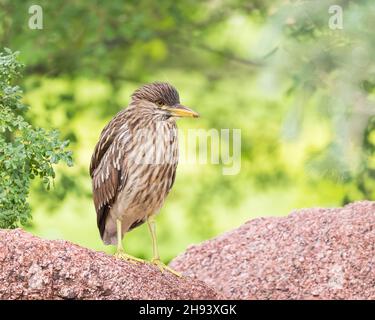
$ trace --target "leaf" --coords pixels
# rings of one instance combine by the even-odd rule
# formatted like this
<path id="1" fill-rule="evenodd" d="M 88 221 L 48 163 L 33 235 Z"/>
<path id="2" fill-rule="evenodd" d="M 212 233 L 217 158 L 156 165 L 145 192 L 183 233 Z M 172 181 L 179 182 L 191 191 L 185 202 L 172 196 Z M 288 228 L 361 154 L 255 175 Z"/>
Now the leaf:
<path id="1" fill-rule="evenodd" d="M 20 74 L 23 65 L 16 60 L 18 53 L 6 48 L 0 54 L 0 171 L 0 228 L 14 228 L 20 224 L 26 224 L 31 218 L 30 208 L 27 199 L 29 195 L 30 181 L 37 176 L 41 178 L 47 190 L 50 190 L 55 174 L 52 166 L 63 160 L 68 166 L 72 166 L 71 152 L 65 150 L 70 141 L 61 141 L 57 130 L 48 132 L 41 128 L 35 128 L 25 120 L 24 113 L 20 115 L 20 108 L 26 113 L 27 107 L 22 104 L 22 92 L 19 86 L 14 86 L 13 83 Z"/>

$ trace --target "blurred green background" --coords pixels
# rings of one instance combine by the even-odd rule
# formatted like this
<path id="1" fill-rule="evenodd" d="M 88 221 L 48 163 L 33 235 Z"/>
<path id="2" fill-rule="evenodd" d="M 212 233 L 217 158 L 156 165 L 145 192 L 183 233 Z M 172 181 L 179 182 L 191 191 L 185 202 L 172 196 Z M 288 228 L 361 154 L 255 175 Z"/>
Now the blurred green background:
<path id="1" fill-rule="evenodd" d="M 58 166 L 54 190 L 47 192 L 40 181 L 34 182 L 30 197 L 33 219 L 27 228 L 36 235 L 51 239 L 62 238 L 96 250 L 113 252 L 115 248 L 102 245 L 96 225 L 95 211 L 91 199 L 91 185 L 88 169 L 92 151 L 103 127 L 119 110 L 128 104 L 130 94 L 141 84 L 153 81 L 168 81 L 178 88 L 182 102 L 200 113 L 201 119 L 179 121 L 180 129 L 197 128 L 236 128 L 242 131 L 242 149 L 241 170 L 237 176 L 222 175 L 222 165 L 183 164 L 179 166 L 175 185 L 158 218 L 158 234 L 161 256 L 166 262 L 193 243 L 198 243 L 234 228 L 255 217 L 285 215 L 295 208 L 323 206 L 338 206 L 354 200 L 375 199 L 374 180 L 375 166 L 374 149 L 375 55 L 375 5 L 373 1 L 289 1 L 285 0 L 137 1 L 45 1 L 0 0 L 0 46 L 20 51 L 20 60 L 26 64 L 25 74 L 20 84 L 24 90 L 24 100 L 31 108 L 25 117 L 36 126 L 59 129 L 63 137 L 71 141 L 70 148 L 74 154 L 74 167 Z M 146 258 L 151 258 L 151 244 L 147 226 L 143 225 L 125 236 L 124 244 L 129 253 Z M 39 4 L 43 10 L 43 30 L 29 29 L 29 6 Z M 343 29 L 333 29 L 329 27 L 331 5 L 340 5 L 343 11 Z"/>

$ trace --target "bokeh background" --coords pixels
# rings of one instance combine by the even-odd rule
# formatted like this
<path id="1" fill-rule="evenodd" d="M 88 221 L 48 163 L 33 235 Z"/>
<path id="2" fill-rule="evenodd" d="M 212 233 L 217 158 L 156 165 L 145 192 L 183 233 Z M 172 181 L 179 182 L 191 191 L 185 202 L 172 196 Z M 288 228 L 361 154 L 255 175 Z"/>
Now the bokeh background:
<path id="1" fill-rule="evenodd" d="M 144 82 L 167 81 L 178 87 L 183 103 L 198 111 L 202 117 L 198 120 L 185 120 L 178 122 L 181 129 L 238 128 L 242 133 L 241 170 L 237 176 L 222 175 L 222 164 L 184 164 L 179 166 L 175 185 L 158 219 L 158 233 L 161 255 L 166 262 L 191 244 L 200 242 L 234 228 L 255 217 L 285 215 L 296 207 L 339 206 L 355 200 L 374 199 L 375 87 L 375 3 L 371 0 L 354 1 L 326 0 L 304 1 L 270 0 L 150 1 L 142 0 L 84 1 L 80 0 L 48 1 L 0 0 L 0 46 L 20 51 L 20 59 L 26 66 L 20 84 L 24 91 L 24 102 L 31 107 L 25 117 L 36 126 L 59 129 L 63 137 L 71 141 L 70 148 L 74 155 L 74 167 L 58 166 L 54 189 L 47 192 L 40 181 L 34 181 L 30 199 L 33 218 L 27 229 L 41 237 L 65 239 L 93 249 L 113 252 L 115 248 L 103 246 L 97 230 L 95 213 L 91 198 L 91 183 L 88 172 L 91 154 L 103 126 L 122 108 L 128 104 L 130 93 Z M 124 244 L 129 253 L 145 258 L 151 257 L 151 243 L 147 228 L 144 224 L 125 236 Z M 31 30 L 28 26 L 29 8 L 33 3 L 43 7 L 43 30 Z M 330 5 L 340 5 L 343 11 L 343 29 L 329 28 Z"/>

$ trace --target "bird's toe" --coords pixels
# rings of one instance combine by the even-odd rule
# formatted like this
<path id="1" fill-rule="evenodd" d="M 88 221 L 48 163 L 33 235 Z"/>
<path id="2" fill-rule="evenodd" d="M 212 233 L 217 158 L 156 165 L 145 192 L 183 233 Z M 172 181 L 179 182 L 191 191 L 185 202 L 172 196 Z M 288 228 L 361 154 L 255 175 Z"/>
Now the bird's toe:
<path id="1" fill-rule="evenodd" d="M 159 259 L 153 259 L 152 258 L 151 263 L 159 268 L 161 272 L 164 272 L 166 270 L 175 275 L 179 277 L 182 277 L 182 275 L 176 271 L 166 265 Z"/>
<path id="2" fill-rule="evenodd" d="M 121 252 L 116 252 L 115 255 L 116 258 L 128 261 L 128 262 L 136 264 L 137 263 L 145 263 L 145 261 L 144 260 L 130 255 L 120 251 Z"/>

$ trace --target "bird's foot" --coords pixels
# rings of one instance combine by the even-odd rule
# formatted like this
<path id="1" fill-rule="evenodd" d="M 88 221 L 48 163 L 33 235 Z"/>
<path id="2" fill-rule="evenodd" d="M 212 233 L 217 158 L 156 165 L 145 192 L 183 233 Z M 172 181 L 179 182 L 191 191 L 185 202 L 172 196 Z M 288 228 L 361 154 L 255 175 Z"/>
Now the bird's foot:
<path id="1" fill-rule="evenodd" d="M 135 264 L 136 263 L 145 263 L 145 260 L 132 256 L 122 251 L 118 251 L 115 253 L 115 257 L 121 259 L 122 259 Z"/>
<path id="2" fill-rule="evenodd" d="M 176 271 L 166 265 L 159 259 L 153 259 L 152 258 L 151 263 L 159 268 L 161 272 L 164 272 L 166 270 L 179 277 L 182 277 L 182 275 Z"/>

